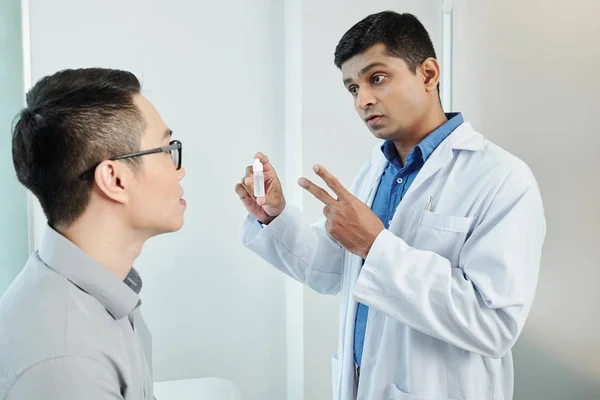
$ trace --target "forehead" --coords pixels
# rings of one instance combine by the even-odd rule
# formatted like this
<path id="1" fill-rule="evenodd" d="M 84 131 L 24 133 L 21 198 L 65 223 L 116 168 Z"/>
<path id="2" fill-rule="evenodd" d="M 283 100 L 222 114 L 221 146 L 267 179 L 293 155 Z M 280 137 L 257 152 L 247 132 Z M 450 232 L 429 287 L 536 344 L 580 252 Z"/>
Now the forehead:
<path id="1" fill-rule="evenodd" d="M 157 109 L 154 106 L 147 98 L 141 95 L 136 95 L 134 102 L 141 112 L 146 124 L 146 129 L 144 135 L 145 137 L 152 138 L 161 139 L 168 128 Z"/>
<path id="2" fill-rule="evenodd" d="M 341 69 L 344 81 L 357 79 L 365 73 L 368 72 L 369 67 L 375 66 L 392 69 L 407 68 L 406 63 L 400 58 L 388 55 L 384 44 L 377 44 L 354 56 L 341 65 Z"/>

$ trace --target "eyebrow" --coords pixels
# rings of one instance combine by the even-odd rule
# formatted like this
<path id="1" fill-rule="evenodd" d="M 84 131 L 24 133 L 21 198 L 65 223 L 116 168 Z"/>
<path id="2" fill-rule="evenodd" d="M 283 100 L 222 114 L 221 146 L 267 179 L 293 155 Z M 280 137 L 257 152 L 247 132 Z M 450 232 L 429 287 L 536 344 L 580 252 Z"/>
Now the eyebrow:
<path id="1" fill-rule="evenodd" d="M 383 67 L 387 66 L 383 63 L 381 62 L 375 62 L 368 65 L 362 69 L 359 73 L 359 77 L 365 74 L 370 70 L 373 68 L 378 67 Z M 346 85 L 354 80 L 351 79 L 353 78 L 347 78 L 343 80 L 344 85 Z"/>
<path id="2" fill-rule="evenodd" d="M 165 132 L 163 139 L 164 138 L 168 138 L 172 136 L 173 132 L 172 130 L 168 129 Z"/>

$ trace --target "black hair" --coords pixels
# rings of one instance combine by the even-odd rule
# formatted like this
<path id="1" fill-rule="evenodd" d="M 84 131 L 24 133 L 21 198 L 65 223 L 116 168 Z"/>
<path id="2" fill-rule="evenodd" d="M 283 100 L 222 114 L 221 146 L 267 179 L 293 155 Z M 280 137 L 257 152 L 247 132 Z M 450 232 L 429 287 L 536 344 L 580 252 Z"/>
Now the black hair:
<path id="1" fill-rule="evenodd" d="M 407 13 L 400 14 L 392 11 L 383 11 L 368 16 L 350 28 L 342 37 L 335 49 L 334 62 L 339 69 L 348 60 L 377 44 L 384 44 L 387 54 L 403 59 L 406 63 L 411 72 L 415 73 L 418 66 L 429 57 L 436 58 L 434 47 L 428 32 L 423 25 L 414 15 Z"/>
<path id="2" fill-rule="evenodd" d="M 118 155 L 139 150 L 142 132 L 145 128 L 145 122 L 141 112 L 134 102 L 135 95 L 140 93 L 141 85 L 137 78 L 130 72 L 110 69 L 91 68 L 87 69 L 64 70 L 41 79 L 26 95 L 26 106 L 17 117 L 13 127 L 12 146 L 13 161 L 18 180 L 37 197 L 51 226 L 72 224 L 84 211 L 90 199 L 92 183 L 80 179 L 80 175 L 93 164 Z M 128 160 L 133 165 L 139 160 Z"/>

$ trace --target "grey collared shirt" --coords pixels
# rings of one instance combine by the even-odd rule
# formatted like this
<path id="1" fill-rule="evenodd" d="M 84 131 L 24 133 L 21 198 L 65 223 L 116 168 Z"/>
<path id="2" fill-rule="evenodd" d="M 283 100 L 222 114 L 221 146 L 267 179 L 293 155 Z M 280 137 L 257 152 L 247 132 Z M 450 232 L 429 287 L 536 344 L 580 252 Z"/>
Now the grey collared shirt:
<path id="1" fill-rule="evenodd" d="M 0 400 L 153 400 L 153 384 L 151 362 L 151 337 L 139 310 L 142 281 L 133 268 L 124 282 L 99 264 L 59 233 L 48 227 L 38 252 L 33 253 L 22 271 L 0 300 Z"/>

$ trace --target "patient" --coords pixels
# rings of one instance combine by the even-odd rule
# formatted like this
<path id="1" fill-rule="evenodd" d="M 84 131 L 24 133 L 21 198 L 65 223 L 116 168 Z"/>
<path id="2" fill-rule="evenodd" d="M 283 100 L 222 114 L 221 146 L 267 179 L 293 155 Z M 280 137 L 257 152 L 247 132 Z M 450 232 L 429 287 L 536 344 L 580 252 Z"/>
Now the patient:
<path id="1" fill-rule="evenodd" d="M 14 126 L 12 149 L 17 177 L 39 200 L 48 220 L 44 238 L 38 251 L 32 254 L 22 271 L 0 300 L 0 400 L 7 400 L 117 400 L 153 399 L 151 337 L 139 311 L 142 280 L 132 265 L 147 240 L 156 235 L 179 230 L 183 224 L 185 205 L 180 182 L 186 173 L 181 166 L 181 142 L 171 140 L 171 131 L 151 103 L 140 94 L 140 83 L 133 74 L 123 71 L 104 69 L 64 70 L 39 81 L 27 95 L 27 106 L 21 112 Z"/>

